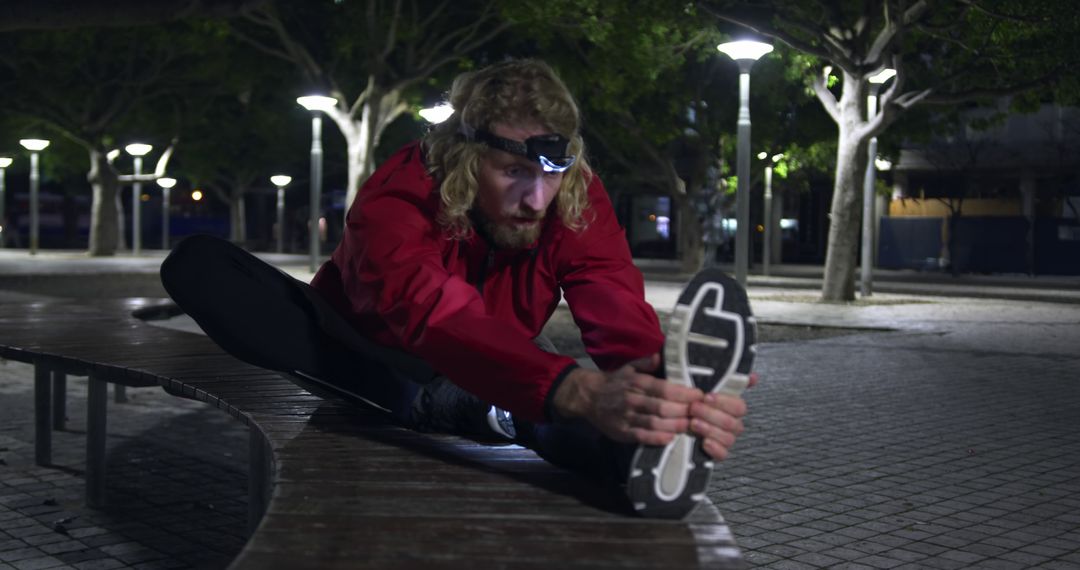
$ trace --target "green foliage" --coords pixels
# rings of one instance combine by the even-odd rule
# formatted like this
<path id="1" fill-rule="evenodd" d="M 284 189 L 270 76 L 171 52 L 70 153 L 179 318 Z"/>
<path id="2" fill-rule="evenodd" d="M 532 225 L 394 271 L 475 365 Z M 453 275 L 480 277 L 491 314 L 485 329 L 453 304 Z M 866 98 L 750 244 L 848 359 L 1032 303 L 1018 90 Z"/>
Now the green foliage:
<path id="1" fill-rule="evenodd" d="M 725 178 L 725 182 L 723 186 L 723 193 L 730 197 L 734 197 L 737 191 L 738 179 L 738 175 L 733 175 Z"/>
<path id="2" fill-rule="evenodd" d="M 215 84 L 207 76 L 217 69 L 219 80 L 229 73 L 225 63 L 214 57 L 207 42 L 217 28 L 209 23 L 188 22 L 146 27 L 17 32 L 0 35 L 0 52 L 20 54 L 16 59 L 0 59 L 0 100 L 30 128 L 47 129 L 54 143 L 49 150 L 50 168 L 79 188 L 86 188 L 87 150 L 93 148 L 104 151 L 137 140 L 153 143 L 160 152 L 175 135 L 174 123 L 179 105 L 199 95 L 195 87 Z"/>
<path id="3" fill-rule="evenodd" d="M 503 10 L 536 44 L 535 53 L 553 63 L 576 95 L 584 111 L 586 139 L 591 143 L 593 161 L 611 186 L 624 190 L 674 191 L 665 171 L 669 163 L 687 184 L 690 194 L 716 187 L 718 159 L 723 157 L 726 171 L 733 169 L 735 149 L 735 117 L 738 105 L 738 74 L 735 64 L 716 51 L 716 45 L 729 37 L 688 3 L 673 1 L 654 3 L 647 12 L 625 3 L 560 0 L 539 5 L 512 2 Z M 797 52 L 780 50 L 754 66 L 752 97 L 755 148 L 786 148 L 793 140 L 810 147 L 817 140 L 834 135 L 835 128 L 805 89 L 804 71 L 796 72 L 786 57 Z M 800 57 L 804 69 L 815 63 L 813 58 Z"/>

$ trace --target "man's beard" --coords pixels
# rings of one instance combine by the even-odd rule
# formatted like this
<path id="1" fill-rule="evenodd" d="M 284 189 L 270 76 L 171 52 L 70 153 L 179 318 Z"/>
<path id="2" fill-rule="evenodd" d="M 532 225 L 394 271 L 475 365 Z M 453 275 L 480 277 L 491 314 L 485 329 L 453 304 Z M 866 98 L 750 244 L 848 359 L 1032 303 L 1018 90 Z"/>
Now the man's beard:
<path id="1" fill-rule="evenodd" d="M 538 218 L 535 224 L 523 225 L 513 224 L 508 222 L 500 224 L 492 221 L 478 212 L 476 217 L 485 236 L 495 245 L 500 248 L 511 249 L 522 249 L 532 244 L 539 238 L 543 225 L 543 217 Z"/>

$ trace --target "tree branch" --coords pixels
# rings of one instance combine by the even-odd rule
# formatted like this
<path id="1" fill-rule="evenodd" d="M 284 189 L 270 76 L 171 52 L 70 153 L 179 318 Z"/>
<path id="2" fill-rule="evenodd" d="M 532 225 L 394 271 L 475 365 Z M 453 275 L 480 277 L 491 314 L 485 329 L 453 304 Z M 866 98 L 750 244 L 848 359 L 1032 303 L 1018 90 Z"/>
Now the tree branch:
<path id="1" fill-rule="evenodd" d="M 396 46 L 397 30 L 400 23 L 402 0 L 395 0 L 393 14 L 385 42 L 384 47 L 379 57 L 384 60 L 388 58 L 393 52 Z"/>
<path id="2" fill-rule="evenodd" d="M 833 55 L 827 51 L 795 37 L 764 22 L 756 21 L 751 18 L 730 13 L 717 9 L 707 4 L 698 2 L 698 6 L 716 18 L 744 27 L 759 34 L 776 39 L 799 51 L 824 59 L 832 59 Z M 825 32 L 819 32 L 822 36 Z"/>
<path id="3" fill-rule="evenodd" d="M 829 75 L 827 67 L 819 76 L 812 80 L 811 84 L 815 94 L 830 117 L 839 125 L 840 120 L 840 113 L 835 95 L 828 89 L 827 84 Z"/>
<path id="4" fill-rule="evenodd" d="M 952 92 L 945 92 L 937 91 L 937 94 L 923 98 L 926 104 L 947 105 L 980 99 L 1004 97 L 1017 94 L 1035 87 L 1047 84 L 1052 82 L 1070 70 L 1069 66 L 1059 66 L 1049 72 L 1029 80 L 1009 85 L 990 87 L 978 87 Z"/>
<path id="5" fill-rule="evenodd" d="M 509 27 L 509 22 L 502 22 L 497 26 L 490 25 L 497 18 L 492 4 L 488 4 L 485 8 L 483 13 L 469 26 L 461 27 L 450 33 L 444 34 L 440 40 L 429 45 L 425 53 L 421 54 L 416 67 L 422 72 L 417 75 L 426 76 L 446 63 L 458 59 L 461 55 L 490 40 Z M 491 26 L 490 30 L 478 39 L 475 38 L 479 32 Z M 428 33 L 420 33 L 420 37 L 428 37 Z M 435 58 L 441 55 L 445 57 Z"/>
<path id="6" fill-rule="evenodd" d="M 239 39 L 263 53 L 295 65 L 296 63 L 289 54 L 281 50 L 276 49 L 258 40 L 237 28 L 236 26 L 230 26 L 230 31 Z"/>
<path id="7" fill-rule="evenodd" d="M 1031 24 L 1042 23 L 1044 19 L 1033 17 L 1030 18 L 1014 14 L 1010 14 L 989 8 L 984 3 L 973 0 L 955 0 L 960 4 L 964 5 L 966 8 L 970 8 L 996 19 L 1003 20 L 1008 20 L 1020 23 Z"/>
<path id="8" fill-rule="evenodd" d="M 906 92 L 896 97 L 892 102 L 892 104 L 897 106 L 904 110 L 908 110 L 915 105 L 927 99 L 933 92 L 933 88 L 928 88 L 926 89 Z"/>
<path id="9" fill-rule="evenodd" d="M 278 38 L 288 55 L 288 59 L 299 67 L 311 84 L 316 85 L 325 85 L 329 83 L 323 69 L 305 47 L 291 35 L 272 6 L 267 5 L 255 10 L 248 11 L 245 15 L 250 21 L 270 29 Z"/>
<path id="10" fill-rule="evenodd" d="M 107 2 L 90 2 L 83 0 L 6 0 L 0 4 L 0 31 L 61 29 L 87 27 L 123 27 L 154 24 L 195 17 L 233 17 L 250 7 L 261 3 L 266 0 L 157 0 L 150 2 L 143 0 L 111 0 Z"/>
<path id="11" fill-rule="evenodd" d="M 943 33 L 934 28 L 922 25 L 918 25 L 914 27 L 928 36 L 947 43 L 955 45 L 968 52 L 978 55 L 981 53 L 979 49 L 968 45 L 960 40 Z"/>
<path id="12" fill-rule="evenodd" d="M 927 13 L 930 4 L 925 0 L 920 0 L 903 12 L 898 21 L 892 22 L 886 21 L 885 25 L 874 41 L 867 53 L 866 59 L 869 64 L 879 61 L 883 55 L 893 44 L 905 28 L 915 23 Z"/>

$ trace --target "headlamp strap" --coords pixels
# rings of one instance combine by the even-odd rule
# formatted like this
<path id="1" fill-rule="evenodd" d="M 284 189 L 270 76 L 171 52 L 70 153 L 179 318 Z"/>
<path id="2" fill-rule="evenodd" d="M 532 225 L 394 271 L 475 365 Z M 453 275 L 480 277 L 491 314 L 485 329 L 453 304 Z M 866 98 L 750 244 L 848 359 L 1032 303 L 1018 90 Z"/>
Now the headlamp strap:
<path id="1" fill-rule="evenodd" d="M 574 162 L 576 157 L 568 154 L 570 140 L 559 134 L 548 134 L 532 136 L 521 142 L 498 136 L 485 129 L 474 129 L 471 139 L 485 144 L 490 147 L 527 158 L 540 164 L 545 172 L 562 172 L 568 169 Z"/>

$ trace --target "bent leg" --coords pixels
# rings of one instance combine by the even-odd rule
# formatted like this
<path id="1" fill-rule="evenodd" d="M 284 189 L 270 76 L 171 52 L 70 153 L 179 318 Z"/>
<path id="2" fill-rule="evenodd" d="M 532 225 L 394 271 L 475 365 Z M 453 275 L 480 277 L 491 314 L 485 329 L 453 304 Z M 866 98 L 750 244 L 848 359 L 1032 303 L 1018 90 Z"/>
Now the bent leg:
<path id="1" fill-rule="evenodd" d="M 412 358 L 373 344 L 356 334 L 321 298 L 310 286 L 295 279 L 229 242 L 207 236 L 194 236 L 179 242 L 161 266 L 161 277 L 166 290 L 177 304 L 200 325 L 209 337 L 230 354 L 251 364 L 284 373 L 301 386 L 321 396 L 330 396 L 372 404 L 390 413 L 399 421 L 409 422 L 412 403 L 417 393 L 419 381 L 430 380 L 431 376 L 411 378 L 387 362 Z M 339 338 L 350 333 L 356 338 Z"/>

